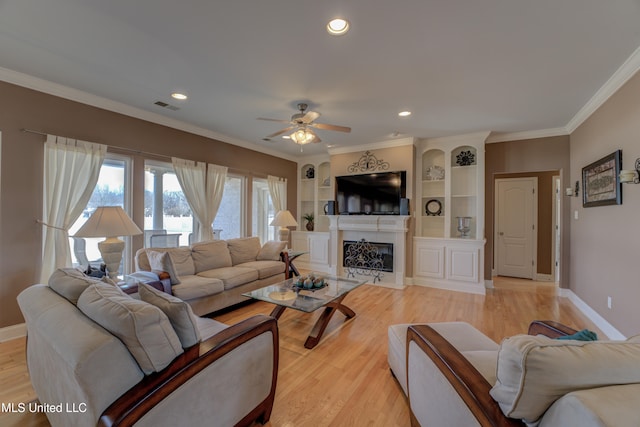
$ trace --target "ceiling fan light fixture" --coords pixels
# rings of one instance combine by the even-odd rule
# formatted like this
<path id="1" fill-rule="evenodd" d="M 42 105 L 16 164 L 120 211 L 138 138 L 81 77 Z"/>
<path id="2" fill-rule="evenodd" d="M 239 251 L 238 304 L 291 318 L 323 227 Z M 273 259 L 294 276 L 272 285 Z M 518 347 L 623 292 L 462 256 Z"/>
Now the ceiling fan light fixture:
<path id="1" fill-rule="evenodd" d="M 313 141 L 315 137 L 315 134 L 309 131 L 305 128 L 300 127 L 295 132 L 290 135 L 290 139 L 294 141 L 296 144 L 301 145 L 307 144 Z"/>
<path id="2" fill-rule="evenodd" d="M 349 29 L 350 25 L 348 20 L 341 18 L 335 18 L 330 21 L 327 25 L 327 32 L 332 35 L 336 35 L 336 36 L 345 34 Z"/>

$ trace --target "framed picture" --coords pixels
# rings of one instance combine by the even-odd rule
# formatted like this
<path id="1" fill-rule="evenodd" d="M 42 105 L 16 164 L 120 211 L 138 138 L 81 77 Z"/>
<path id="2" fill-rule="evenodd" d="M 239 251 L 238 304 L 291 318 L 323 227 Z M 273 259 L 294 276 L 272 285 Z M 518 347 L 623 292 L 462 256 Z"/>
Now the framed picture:
<path id="1" fill-rule="evenodd" d="M 619 174 L 621 166 L 621 160 L 622 154 L 620 149 L 613 153 L 587 166 L 582 169 L 583 206 L 588 207 L 608 205 L 622 204 L 622 186 L 619 180 Z"/>

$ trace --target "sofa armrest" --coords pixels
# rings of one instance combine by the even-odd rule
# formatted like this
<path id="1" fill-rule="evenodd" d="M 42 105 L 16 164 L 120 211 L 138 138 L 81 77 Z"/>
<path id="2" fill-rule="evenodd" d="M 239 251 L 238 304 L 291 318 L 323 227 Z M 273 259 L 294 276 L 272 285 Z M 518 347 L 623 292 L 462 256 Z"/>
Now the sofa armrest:
<path id="1" fill-rule="evenodd" d="M 489 393 L 492 386 L 463 355 L 435 330 L 427 325 L 413 325 L 408 328 L 406 353 L 408 363 L 410 343 L 414 342 L 422 352 L 426 354 L 449 382 L 455 391 L 462 399 L 481 426 L 523 426 L 522 422 L 505 417 L 497 403 L 491 397 Z M 412 427 L 420 425 L 412 412 L 411 419 Z M 411 403 L 411 390 L 409 390 L 409 399 Z"/>
<path id="2" fill-rule="evenodd" d="M 577 331 L 567 326 L 560 323 L 554 321 L 544 320 L 537 320 L 532 322 L 529 326 L 528 333 L 530 335 L 542 335 L 546 336 L 550 338 L 556 338 L 562 336 L 571 335 L 577 332 Z"/>
<path id="3" fill-rule="evenodd" d="M 271 348 L 273 361 L 270 392 L 267 397 L 247 414 L 242 419 L 237 425 L 251 425 L 255 420 L 268 421 L 274 401 L 278 368 L 279 348 L 279 339 L 276 319 L 266 315 L 257 315 L 231 326 L 199 344 L 187 349 L 166 368 L 160 372 L 149 375 L 110 405 L 99 418 L 98 426 L 132 426 L 164 399 L 170 398 L 172 394 L 188 381 L 193 380 L 207 368 L 213 365 L 224 356 L 241 346 L 266 333 L 271 333 L 272 337 Z M 210 383 L 217 379 L 212 378 Z M 197 390 L 192 391 L 197 394 Z"/>

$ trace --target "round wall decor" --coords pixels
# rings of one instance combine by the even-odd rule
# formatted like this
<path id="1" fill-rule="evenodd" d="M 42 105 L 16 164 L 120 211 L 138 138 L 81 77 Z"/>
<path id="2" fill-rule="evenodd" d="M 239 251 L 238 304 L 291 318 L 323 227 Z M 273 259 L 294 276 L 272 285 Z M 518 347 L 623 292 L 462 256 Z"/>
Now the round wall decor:
<path id="1" fill-rule="evenodd" d="M 427 201 L 425 205 L 425 211 L 428 217 L 429 216 L 441 216 L 442 214 L 442 205 L 440 201 L 436 199 L 432 199 L 428 201 Z"/>

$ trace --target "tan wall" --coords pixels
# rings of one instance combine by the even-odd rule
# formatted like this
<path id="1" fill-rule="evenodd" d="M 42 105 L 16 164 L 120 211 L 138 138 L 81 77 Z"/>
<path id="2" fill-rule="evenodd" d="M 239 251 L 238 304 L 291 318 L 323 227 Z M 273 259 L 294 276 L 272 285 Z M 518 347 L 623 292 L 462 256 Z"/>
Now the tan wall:
<path id="1" fill-rule="evenodd" d="M 581 198 L 571 198 L 571 211 L 577 211 L 579 220 L 572 219 L 570 289 L 623 334 L 628 336 L 640 333 L 640 311 L 637 306 L 640 299 L 640 265 L 638 251 L 640 233 L 637 225 L 640 209 L 640 185 L 624 184 L 622 190 L 623 204 L 597 207 L 583 208 Z M 623 169 L 633 169 L 636 157 L 640 157 L 640 73 L 630 80 L 571 135 L 571 181 L 581 180 L 581 171 L 583 167 L 619 149 L 623 152 L 622 165 Z M 607 308 L 607 296 L 612 296 L 612 309 Z"/>
<path id="2" fill-rule="evenodd" d="M 405 250 L 406 256 L 406 263 L 405 265 L 407 277 L 411 277 L 413 269 L 413 239 L 410 237 L 415 234 L 416 200 L 414 188 L 415 154 L 415 145 L 405 145 L 403 146 L 369 150 L 378 160 L 390 163 L 387 171 L 407 171 L 407 191 L 406 195 L 410 200 L 410 210 L 412 217 L 409 223 L 409 227 L 407 243 Z M 360 159 L 364 154 L 366 150 L 351 153 L 337 154 L 330 157 L 332 177 L 357 174 L 348 171 L 349 166 Z M 372 171 L 359 173 L 371 173 Z"/>
<path id="3" fill-rule="evenodd" d="M 570 162 L 569 157 L 569 136 L 564 136 L 487 144 L 485 148 L 485 236 L 487 240 L 485 248 L 485 279 L 491 279 L 494 248 L 494 228 L 495 178 L 507 174 L 519 173 L 526 176 L 542 176 L 559 174 L 562 182 L 562 188 L 571 187 L 569 175 Z M 567 201 L 568 197 L 562 197 L 561 202 L 562 206 L 561 251 L 562 251 L 560 287 L 568 287 L 569 279 L 569 269 L 562 266 L 569 266 L 570 211 Z M 538 252 L 538 272 L 544 274 L 551 274 L 540 269 L 542 263 L 548 264 L 548 259 L 552 255 Z M 542 206 L 543 211 L 539 211 L 539 218 L 549 218 L 545 211 L 553 209 L 544 202 Z M 538 181 L 539 189 L 551 188 L 551 184 L 547 185 Z M 549 172 L 549 174 L 537 174 L 540 172 Z M 539 239 L 538 249 L 542 244 Z M 546 226 L 543 221 L 540 226 Z"/>
<path id="4" fill-rule="evenodd" d="M 171 156 L 223 165 L 251 176 L 265 177 L 269 174 L 287 178 L 289 183 L 287 198 L 290 209 L 295 215 L 297 203 L 296 163 L 240 147 L 78 103 L 6 83 L 0 81 L 0 130 L 2 134 L 0 240 L 0 328 L 23 322 L 15 297 L 23 289 L 39 280 L 41 249 L 41 227 L 34 221 L 42 216 L 42 194 L 43 136 L 21 132 L 23 127 L 53 134 L 166 156 Z M 143 222 L 143 157 L 134 156 L 133 218 L 142 229 Z M 142 246 L 142 237 L 133 240 L 134 249 Z"/>

